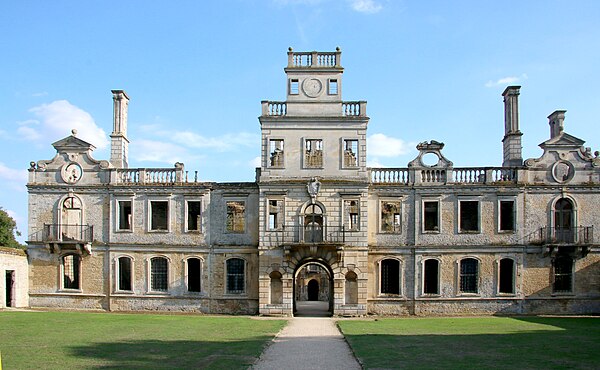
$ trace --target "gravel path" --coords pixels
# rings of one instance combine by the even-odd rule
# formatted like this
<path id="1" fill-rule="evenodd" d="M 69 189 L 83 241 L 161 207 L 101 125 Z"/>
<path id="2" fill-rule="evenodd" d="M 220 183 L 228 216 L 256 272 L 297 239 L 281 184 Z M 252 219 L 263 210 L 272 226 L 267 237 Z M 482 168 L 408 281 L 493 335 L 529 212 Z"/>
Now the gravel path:
<path id="1" fill-rule="evenodd" d="M 266 349 L 252 369 L 337 369 L 352 370 L 361 368 L 332 318 L 326 317 L 295 317 L 290 319 L 287 325 Z"/>

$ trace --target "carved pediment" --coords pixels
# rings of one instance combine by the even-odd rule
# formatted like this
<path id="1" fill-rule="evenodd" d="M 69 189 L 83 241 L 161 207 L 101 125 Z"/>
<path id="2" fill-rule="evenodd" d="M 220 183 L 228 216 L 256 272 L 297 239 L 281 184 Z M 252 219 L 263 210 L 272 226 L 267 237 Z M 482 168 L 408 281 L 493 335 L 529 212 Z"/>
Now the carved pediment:
<path id="1" fill-rule="evenodd" d="M 559 135 L 543 142 L 539 146 L 544 149 L 576 149 L 581 147 L 586 142 L 580 139 L 565 132 L 561 132 Z"/>
<path id="2" fill-rule="evenodd" d="M 57 141 L 52 144 L 58 153 L 75 152 L 81 153 L 82 152 L 92 151 L 96 148 L 93 145 L 81 139 L 76 137 L 76 132 L 77 131 L 73 130 L 73 134 L 69 136 Z"/>
<path id="3" fill-rule="evenodd" d="M 429 142 L 423 142 L 419 143 L 416 147 L 419 151 L 418 156 L 410 162 L 408 163 L 408 167 L 425 167 L 448 168 L 452 167 L 453 163 L 446 158 L 444 156 L 441 152 L 444 146 L 444 143 L 433 140 Z M 424 161 L 425 156 L 431 157 L 435 160 L 437 156 L 437 163 L 429 164 Z"/>

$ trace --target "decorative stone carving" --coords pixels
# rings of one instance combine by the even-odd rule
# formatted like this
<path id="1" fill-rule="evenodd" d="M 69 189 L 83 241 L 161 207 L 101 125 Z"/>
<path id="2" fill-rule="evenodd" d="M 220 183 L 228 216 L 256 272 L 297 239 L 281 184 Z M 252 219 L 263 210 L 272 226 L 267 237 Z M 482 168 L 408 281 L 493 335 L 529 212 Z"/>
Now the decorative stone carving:
<path id="1" fill-rule="evenodd" d="M 83 174 L 83 170 L 79 164 L 75 162 L 71 162 L 64 165 L 61 170 L 61 177 L 66 183 L 73 184 L 77 183 L 81 178 Z"/>
<path id="2" fill-rule="evenodd" d="M 408 167 L 428 167 L 447 168 L 451 168 L 454 164 L 442 155 L 441 151 L 444 147 L 444 143 L 438 142 L 434 140 L 429 141 L 431 142 L 423 142 L 419 143 L 416 147 L 419 151 L 418 155 L 415 159 L 408 163 Z M 438 160 L 436 164 L 432 165 L 428 165 L 423 161 L 423 157 L 430 153 L 437 156 Z"/>
<path id="3" fill-rule="evenodd" d="M 573 164 L 568 161 L 564 160 L 560 160 L 555 163 L 552 167 L 551 173 L 554 180 L 559 183 L 565 183 L 569 181 L 573 178 L 575 171 Z"/>
<path id="4" fill-rule="evenodd" d="M 302 85 L 303 90 L 305 94 L 309 97 L 313 98 L 318 97 L 321 93 L 323 89 L 322 82 L 318 79 L 315 78 L 305 79 Z"/>
<path id="5" fill-rule="evenodd" d="M 320 190 L 321 184 L 317 178 L 313 177 L 308 183 L 307 186 L 307 190 L 309 194 L 311 197 L 311 203 L 314 204 L 316 200 L 316 198 Z"/>

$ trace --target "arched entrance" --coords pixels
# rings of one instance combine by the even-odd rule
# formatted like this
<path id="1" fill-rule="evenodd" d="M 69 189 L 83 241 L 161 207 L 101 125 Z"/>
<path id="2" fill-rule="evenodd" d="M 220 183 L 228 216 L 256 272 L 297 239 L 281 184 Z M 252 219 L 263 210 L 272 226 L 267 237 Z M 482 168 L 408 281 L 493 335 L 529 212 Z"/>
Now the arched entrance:
<path id="1" fill-rule="evenodd" d="M 303 261 L 299 263 L 294 273 L 293 290 L 293 298 L 294 316 L 331 316 L 333 311 L 333 273 L 330 266 L 326 263 L 319 260 L 314 259 Z"/>

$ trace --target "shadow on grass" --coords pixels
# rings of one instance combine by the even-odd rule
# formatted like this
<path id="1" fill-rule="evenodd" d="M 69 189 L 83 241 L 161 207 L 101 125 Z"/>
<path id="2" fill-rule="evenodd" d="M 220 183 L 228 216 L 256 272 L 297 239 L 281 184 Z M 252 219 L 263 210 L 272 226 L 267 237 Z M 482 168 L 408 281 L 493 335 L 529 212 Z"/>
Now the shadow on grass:
<path id="1" fill-rule="evenodd" d="M 462 319 L 439 321 L 444 327 L 437 331 L 433 320 L 427 324 L 434 323 L 425 330 L 411 323 L 420 319 L 405 319 L 407 323 L 403 331 L 401 324 L 390 331 L 401 329 L 396 333 L 389 333 L 390 325 L 378 329 L 376 324 L 371 331 L 366 325 L 363 333 L 349 333 L 355 330 L 344 330 L 347 339 L 357 356 L 366 368 L 459 368 L 463 369 L 490 368 L 546 369 L 553 368 L 588 369 L 597 368 L 600 363 L 600 353 L 597 349 L 597 345 L 600 341 L 600 318 L 539 318 L 512 318 L 504 322 L 494 323 L 493 319 L 479 327 L 477 321 L 461 321 Z M 421 335 L 417 330 L 424 330 Z"/>
<path id="2" fill-rule="evenodd" d="M 179 341 L 139 340 L 123 342 L 105 343 L 95 343 L 88 346 L 70 346 L 71 355 L 81 359 L 86 368 L 118 369 L 131 368 L 196 368 L 225 369 L 246 368 L 258 358 L 263 347 L 271 338 L 265 336 L 250 340 L 242 341 L 215 342 L 207 341 Z"/>

